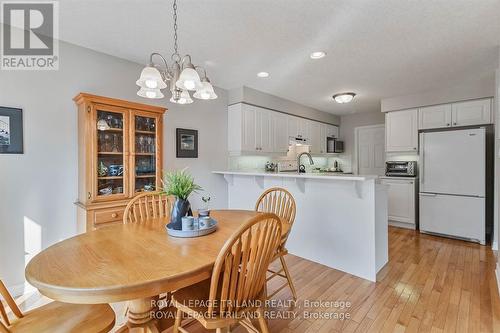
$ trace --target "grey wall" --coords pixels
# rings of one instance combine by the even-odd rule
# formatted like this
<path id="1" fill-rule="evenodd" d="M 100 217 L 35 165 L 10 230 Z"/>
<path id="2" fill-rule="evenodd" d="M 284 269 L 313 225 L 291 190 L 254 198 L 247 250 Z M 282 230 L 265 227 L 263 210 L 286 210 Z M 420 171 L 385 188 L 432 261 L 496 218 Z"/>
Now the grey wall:
<path id="1" fill-rule="evenodd" d="M 228 96 L 228 101 L 229 105 L 241 102 L 257 105 L 301 117 L 319 121 L 332 124 L 339 125 L 340 119 L 338 116 L 311 108 L 285 99 L 272 95 L 244 86 L 243 87 L 235 89 L 229 91 Z"/>
<path id="2" fill-rule="evenodd" d="M 352 171 L 352 167 L 354 148 L 354 130 L 356 127 L 373 125 L 384 124 L 385 122 L 385 115 L 379 111 L 373 111 L 375 112 L 363 113 L 359 113 L 347 115 L 340 116 L 340 138 L 344 140 L 345 146 L 345 150 L 341 157 L 342 161 L 344 165 L 344 171 Z"/>
<path id="3" fill-rule="evenodd" d="M 473 80 L 461 82 L 455 84 L 451 83 L 447 86 L 440 89 L 409 95 L 386 98 L 381 100 L 381 108 L 382 112 L 392 111 L 437 104 L 442 104 L 451 102 L 471 99 L 475 99 L 494 96 L 495 78 L 494 72 L 490 75 L 482 78 L 477 78 Z"/>
<path id="4" fill-rule="evenodd" d="M 10 286 L 20 286 L 24 281 L 25 250 L 32 255 L 39 249 L 76 234 L 76 210 L 73 203 L 77 196 L 77 123 L 76 108 L 72 98 L 80 92 L 84 92 L 152 104 L 165 105 L 170 109 L 164 117 L 164 165 L 166 169 L 179 168 L 188 165 L 199 183 L 213 194 L 215 207 L 226 207 L 225 186 L 222 179 L 210 173 L 210 169 L 224 169 L 227 163 L 226 142 L 226 118 L 227 92 L 218 89 L 219 100 L 204 102 L 195 100 L 194 104 L 183 106 L 172 105 L 164 99 L 158 101 L 146 100 L 137 96 L 135 82 L 141 70 L 141 65 L 62 42 L 60 46 L 60 69 L 56 71 L 1 71 L 0 76 L 0 106 L 21 107 L 24 113 L 24 140 L 25 153 L 21 155 L 0 155 L 0 268 L 0 277 Z M 199 159 L 175 159 L 175 127 L 193 128 L 200 130 Z M 193 197 L 195 206 L 199 198 Z"/>

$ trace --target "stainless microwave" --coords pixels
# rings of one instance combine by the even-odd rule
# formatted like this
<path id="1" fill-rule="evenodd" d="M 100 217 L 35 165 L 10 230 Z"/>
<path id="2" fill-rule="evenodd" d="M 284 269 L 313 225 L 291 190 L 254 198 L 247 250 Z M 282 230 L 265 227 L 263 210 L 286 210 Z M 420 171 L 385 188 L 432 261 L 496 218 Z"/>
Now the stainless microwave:
<path id="1" fill-rule="evenodd" d="M 344 142 L 337 139 L 338 138 L 332 137 L 327 137 L 327 146 L 326 144 L 327 149 L 327 153 L 343 153 L 344 151 Z"/>

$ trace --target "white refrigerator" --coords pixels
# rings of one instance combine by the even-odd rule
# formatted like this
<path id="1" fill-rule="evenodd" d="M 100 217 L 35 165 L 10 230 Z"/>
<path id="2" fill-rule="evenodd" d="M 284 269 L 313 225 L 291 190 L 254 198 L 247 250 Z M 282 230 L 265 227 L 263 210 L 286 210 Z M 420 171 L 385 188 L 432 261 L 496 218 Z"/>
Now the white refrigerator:
<path id="1" fill-rule="evenodd" d="M 475 128 L 437 132 L 426 132 L 420 133 L 420 216 L 420 231 L 467 239 L 485 244 L 485 186 L 486 164 L 486 128 Z"/>

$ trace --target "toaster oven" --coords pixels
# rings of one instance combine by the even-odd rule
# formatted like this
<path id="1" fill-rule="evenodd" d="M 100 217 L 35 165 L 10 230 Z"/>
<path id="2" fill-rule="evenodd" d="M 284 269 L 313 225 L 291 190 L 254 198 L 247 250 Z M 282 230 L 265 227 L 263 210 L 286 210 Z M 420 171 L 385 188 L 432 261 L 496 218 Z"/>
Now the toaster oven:
<path id="1" fill-rule="evenodd" d="M 412 177 L 414 177 L 417 175 L 416 165 L 416 161 L 389 161 L 387 162 L 386 163 L 386 168 L 385 175 L 388 176 Z"/>

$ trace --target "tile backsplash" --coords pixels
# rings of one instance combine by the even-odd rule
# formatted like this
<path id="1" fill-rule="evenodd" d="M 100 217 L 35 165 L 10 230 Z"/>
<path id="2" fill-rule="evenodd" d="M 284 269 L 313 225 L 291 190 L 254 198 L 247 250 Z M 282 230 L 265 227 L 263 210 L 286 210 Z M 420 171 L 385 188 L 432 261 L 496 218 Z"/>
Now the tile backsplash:
<path id="1" fill-rule="evenodd" d="M 228 160 L 228 170 L 254 170 L 261 171 L 265 170 L 265 165 L 267 161 L 273 162 L 277 161 L 281 159 L 286 159 L 286 156 L 281 157 L 271 156 L 250 156 L 247 155 L 243 156 L 230 156 Z M 312 168 L 321 167 L 319 168 L 329 167 L 333 167 L 334 161 L 337 160 L 344 171 L 351 171 L 349 170 L 345 170 L 350 168 L 350 164 L 351 163 L 347 164 L 345 159 L 337 156 L 333 157 L 317 156 L 313 156 L 314 164 L 313 166 L 309 166 L 308 162 L 304 162 L 308 170 Z"/>

